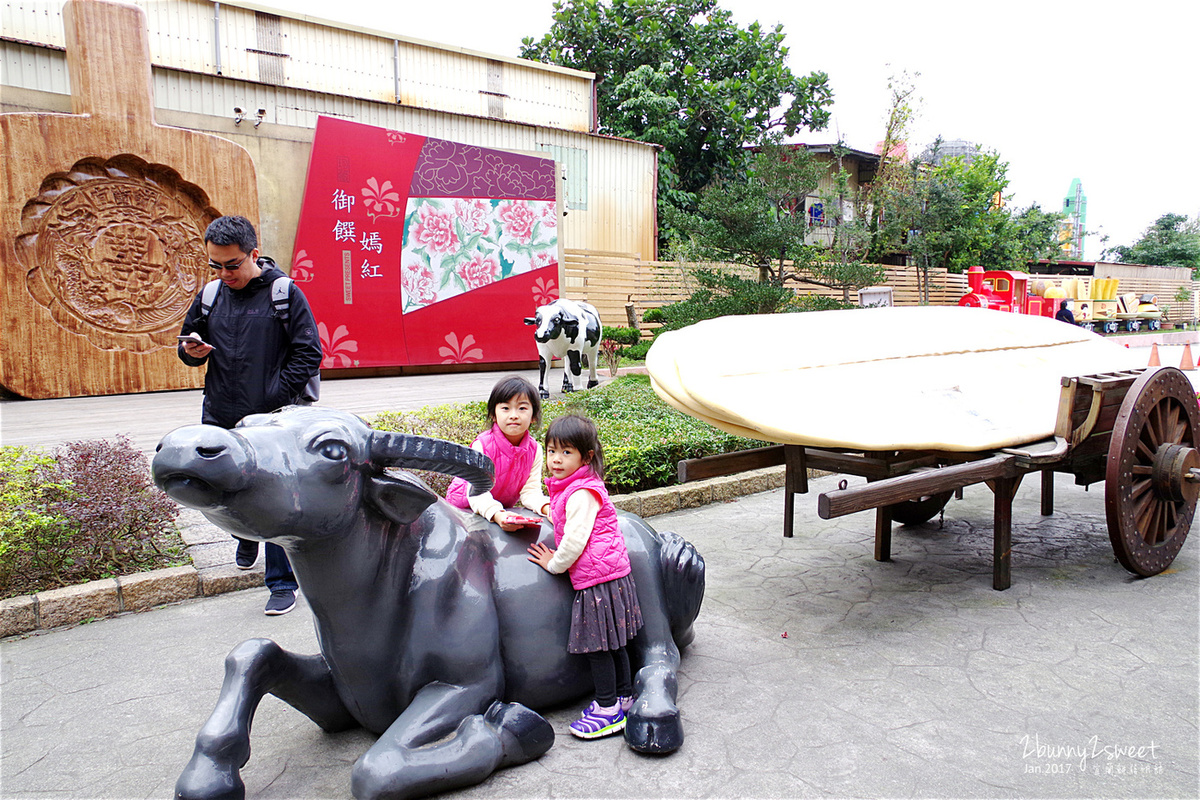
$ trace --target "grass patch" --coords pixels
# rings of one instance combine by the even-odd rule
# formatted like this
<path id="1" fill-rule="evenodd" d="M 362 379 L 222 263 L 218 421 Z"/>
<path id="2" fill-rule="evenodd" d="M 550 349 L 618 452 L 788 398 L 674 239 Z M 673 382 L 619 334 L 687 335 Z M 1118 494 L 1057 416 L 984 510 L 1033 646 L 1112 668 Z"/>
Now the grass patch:
<path id="1" fill-rule="evenodd" d="M 670 407 L 655 394 L 646 375 L 628 375 L 616 379 L 598 388 L 542 402 L 543 422 L 541 430 L 532 432 L 540 439 L 546 426 L 557 417 L 572 413 L 584 414 L 597 424 L 606 462 L 606 484 L 612 493 L 625 493 L 673 485 L 677 482 L 677 461 L 763 446 L 762 442 L 725 433 Z M 373 427 L 383 430 L 405 432 L 445 439 L 467 445 L 487 426 L 486 403 L 481 402 L 429 406 L 410 412 L 383 412 L 370 420 Z M 421 472 L 420 476 L 443 495 L 451 479 L 447 476 Z"/>

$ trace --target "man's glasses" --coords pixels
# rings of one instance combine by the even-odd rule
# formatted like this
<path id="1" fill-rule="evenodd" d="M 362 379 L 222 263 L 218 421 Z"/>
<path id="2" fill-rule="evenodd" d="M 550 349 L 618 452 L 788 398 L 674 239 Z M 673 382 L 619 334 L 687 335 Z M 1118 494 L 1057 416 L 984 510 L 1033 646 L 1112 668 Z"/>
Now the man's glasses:
<path id="1" fill-rule="evenodd" d="M 220 270 L 235 271 L 241 267 L 250 256 L 247 254 L 244 258 L 234 264 L 220 264 L 210 260 L 208 263 L 209 267 L 214 270 Z"/>

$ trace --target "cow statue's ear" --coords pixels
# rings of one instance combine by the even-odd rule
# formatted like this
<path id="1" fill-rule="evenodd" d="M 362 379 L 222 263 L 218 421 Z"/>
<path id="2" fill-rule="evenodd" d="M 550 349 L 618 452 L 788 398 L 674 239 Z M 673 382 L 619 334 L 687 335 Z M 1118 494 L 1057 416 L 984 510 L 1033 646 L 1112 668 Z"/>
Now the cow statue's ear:
<path id="1" fill-rule="evenodd" d="M 525 325 L 536 325 L 537 321 L 536 317 L 527 317 L 523 319 Z"/>
<path id="2" fill-rule="evenodd" d="M 569 320 L 564 320 L 562 324 L 562 328 L 568 339 L 573 339 L 578 336 L 579 330 L 579 322 L 576 318 Z"/>
<path id="3" fill-rule="evenodd" d="M 367 496 L 369 501 L 382 515 L 398 524 L 409 524 L 419 517 L 421 513 L 438 499 L 438 495 L 411 476 L 402 474 L 395 475 L 383 473 L 369 478 L 367 482 Z"/>

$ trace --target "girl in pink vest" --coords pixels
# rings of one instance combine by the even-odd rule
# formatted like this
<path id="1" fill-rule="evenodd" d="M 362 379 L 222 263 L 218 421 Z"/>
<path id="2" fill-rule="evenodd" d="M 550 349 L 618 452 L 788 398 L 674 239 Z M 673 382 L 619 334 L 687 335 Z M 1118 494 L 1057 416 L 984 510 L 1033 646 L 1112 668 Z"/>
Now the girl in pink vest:
<path id="1" fill-rule="evenodd" d="M 554 527 L 556 550 L 540 542 L 529 546 L 530 560 L 554 574 L 568 572 L 575 591 L 567 651 L 587 655 L 596 691 L 595 699 L 570 726 L 571 734 L 588 739 L 615 734 L 626 728 L 625 714 L 632 704 L 632 675 L 626 646 L 642 626 L 642 617 L 625 542 L 614 507 L 604 486 L 602 452 L 595 425 L 587 418 L 571 415 L 554 420 L 545 435 L 547 466 L 551 475 L 547 480 L 551 504 L 550 517 Z"/>
<path id="2" fill-rule="evenodd" d="M 522 528 L 522 524 L 515 521 L 521 516 L 505 510 L 520 505 L 544 516 L 549 516 L 550 500 L 542 491 L 542 447 L 529 433 L 529 428 L 540 423 L 541 412 L 539 394 L 528 381 L 518 376 L 508 376 L 494 386 L 487 404 L 488 417 L 493 426 L 476 437 L 471 447 L 486 455 L 494 462 L 495 482 L 490 492 L 471 496 L 468 482 L 456 478 L 449 486 L 446 498 L 451 504 L 464 509 L 470 509 L 479 515 L 500 525 L 505 531 L 514 532 Z"/>

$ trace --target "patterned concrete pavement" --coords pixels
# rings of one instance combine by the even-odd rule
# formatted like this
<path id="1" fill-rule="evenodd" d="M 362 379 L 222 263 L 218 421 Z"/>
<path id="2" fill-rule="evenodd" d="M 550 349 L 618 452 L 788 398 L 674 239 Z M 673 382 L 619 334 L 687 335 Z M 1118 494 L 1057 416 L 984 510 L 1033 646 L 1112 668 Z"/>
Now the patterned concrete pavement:
<path id="1" fill-rule="evenodd" d="M 681 751 L 666 757 L 638 756 L 618 738 L 587 742 L 569 737 L 566 727 L 582 704 L 547 713 L 559 737 L 540 761 L 499 772 L 478 787 L 445 795 L 452 798 L 1105 797 L 1195 797 L 1199 794 L 1200 546 L 1193 535 L 1166 574 L 1136 580 L 1115 562 L 1106 533 L 1102 491 L 1086 492 L 1059 474 L 1054 516 L 1039 516 L 1037 480 L 1026 480 L 1014 505 L 1012 588 L 991 590 L 991 501 L 985 486 L 968 487 L 963 501 L 951 501 L 942 520 L 896 530 L 891 564 L 872 559 L 873 514 L 865 513 L 825 522 L 816 516 L 816 495 L 836 486 L 837 475 L 813 480 L 813 494 L 797 499 L 797 538 L 781 538 L 781 490 L 654 517 L 651 524 L 691 539 L 707 560 L 707 590 L 694 644 L 683 655 L 679 697 L 687 738 Z M 317 651 L 307 605 L 280 619 L 262 616 L 263 589 L 202 599 L 0 643 L 1 796 L 15 798 L 167 797 L 220 690 L 223 655 L 242 639 L 265 635 L 298 652 Z M 351 766 L 375 739 L 360 730 L 329 736 L 283 702 L 268 696 L 259 707 L 245 778 L 250 798 L 349 798 Z"/>

